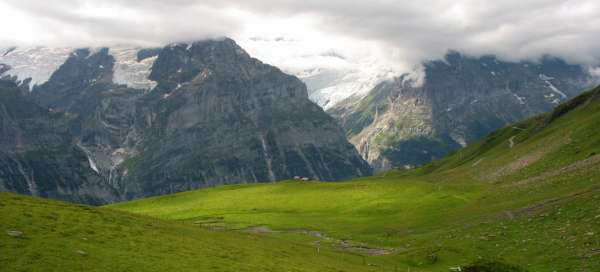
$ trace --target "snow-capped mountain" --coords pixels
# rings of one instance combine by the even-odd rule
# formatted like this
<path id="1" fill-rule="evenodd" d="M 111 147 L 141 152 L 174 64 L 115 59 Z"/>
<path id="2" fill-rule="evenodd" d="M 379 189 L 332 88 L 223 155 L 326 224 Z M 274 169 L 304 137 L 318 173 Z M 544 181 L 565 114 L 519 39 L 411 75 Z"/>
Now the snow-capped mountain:
<path id="1" fill-rule="evenodd" d="M 99 177 L 115 191 L 116 195 L 103 195 L 101 200 L 108 201 L 169 193 L 220 184 L 274 181 L 300 176 L 330 181 L 371 174 L 371 168 L 348 141 L 339 125 L 320 107 L 309 100 L 306 86 L 297 78 L 252 57 L 233 40 L 226 38 L 185 43 L 174 43 L 158 49 L 148 48 L 117 47 L 92 49 L 49 49 L 43 48 L 6 50 L 0 60 L 0 80 L 10 83 L 28 101 L 34 101 L 46 111 L 64 120 L 74 138 L 73 143 L 85 160 L 79 160 L 78 165 Z M 32 76 L 35 83 L 28 93 L 25 88 Z M 25 189 L 18 192 L 36 194 L 36 190 Z M 20 172 L 29 173 L 29 168 Z"/>
<path id="2" fill-rule="evenodd" d="M 378 84 L 401 74 L 398 70 L 384 60 L 373 55 L 354 56 L 349 53 L 342 53 L 332 49 L 306 49 L 306 42 L 282 38 L 276 39 L 254 39 L 243 40 L 240 44 L 251 53 L 267 63 L 277 66 L 285 72 L 297 76 L 307 85 L 310 99 L 326 110 L 349 98 L 357 100 L 363 97 Z M 36 47 L 32 48 L 0 48 L 0 63 L 9 65 L 10 69 L 4 75 L 16 76 L 20 81 L 31 77 L 30 88 L 42 84 L 48 80 L 53 72 L 68 58 L 75 48 L 57 48 Z M 123 84 L 133 88 L 150 90 L 157 84 L 148 78 L 151 66 L 156 59 L 156 54 L 152 54 L 153 49 L 145 49 L 135 46 L 118 46 L 110 48 L 109 52 L 115 59 L 113 82 L 119 84 Z"/>
<path id="3" fill-rule="evenodd" d="M 1 75 L 7 76 L 8 75 L 16 77 L 20 82 L 30 78 L 29 86 L 31 89 L 48 81 L 51 76 L 77 49 L 65 47 L 59 48 L 43 47 L 21 48 L 12 47 L 10 48 L 0 48 L 0 64 L 8 65 L 8 69 Z M 128 46 L 119 46 L 109 49 L 110 53 L 115 59 L 115 64 L 113 78 L 113 83 L 126 85 L 133 88 L 150 90 L 157 84 L 148 78 L 153 64 L 157 57 L 156 54 L 144 55 L 143 52 L 148 52 L 139 47 Z M 90 55 L 92 55 L 100 48 L 90 49 L 92 51 Z"/>
<path id="4" fill-rule="evenodd" d="M 325 109 L 329 109 L 342 101 L 351 97 L 356 100 L 363 97 L 378 84 L 401 74 L 397 67 L 389 63 L 387 59 L 383 58 L 377 54 L 372 54 L 367 47 L 354 48 L 345 51 L 341 48 L 331 48 L 309 41 L 281 38 L 260 38 L 256 37 L 239 41 L 249 52 L 267 63 L 277 66 L 285 72 L 297 76 L 307 85 L 310 99 Z M 360 51 L 364 54 L 356 54 Z"/>

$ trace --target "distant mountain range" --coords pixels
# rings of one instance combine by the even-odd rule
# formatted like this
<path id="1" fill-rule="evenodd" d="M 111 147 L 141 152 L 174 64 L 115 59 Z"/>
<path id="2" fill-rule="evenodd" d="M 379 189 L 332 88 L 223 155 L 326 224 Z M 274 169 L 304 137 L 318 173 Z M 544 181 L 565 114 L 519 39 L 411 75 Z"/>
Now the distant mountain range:
<path id="1" fill-rule="evenodd" d="M 390 70 L 379 67 L 355 69 L 344 56 L 332 52 L 318 57 L 339 61 L 340 67 L 318 67 L 295 71 L 299 79 L 251 57 L 231 39 L 171 44 L 162 48 L 119 47 L 87 49 L 59 48 L 9 48 L 0 50 L 0 76 L 20 87 L 23 98 L 55 113 L 62 113 L 71 136 L 89 160 L 88 167 L 106 182 L 116 195 L 104 198 L 104 202 L 181 191 L 219 184 L 270 181 L 299 176 L 325 180 L 336 180 L 371 174 L 371 168 L 381 171 L 396 167 L 414 167 L 432 161 L 481 138 L 490 132 L 514 122 L 549 110 L 598 82 L 598 77 L 586 67 L 548 56 L 538 61 L 504 61 L 493 56 L 473 57 L 456 52 L 449 52 L 444 59 L 423 63 L 423 69 L 392 78 Z M 327 110 L 328 115 L 316 103 Z"/>

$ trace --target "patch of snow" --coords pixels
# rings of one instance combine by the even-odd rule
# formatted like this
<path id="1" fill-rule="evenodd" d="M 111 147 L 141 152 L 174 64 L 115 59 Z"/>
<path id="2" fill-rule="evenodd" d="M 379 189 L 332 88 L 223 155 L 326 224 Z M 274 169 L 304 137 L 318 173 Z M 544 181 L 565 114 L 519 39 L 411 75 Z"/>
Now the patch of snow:
<path id="1" fill-rule="evenodd" d="M 539 74 L 539 78 L 542 80 L 546 81 L 549 80 L 553 80 L 554 78 L 555 77 L 551 77 L 544 74 Z"/>
<path id="2" fill-rule="evenodd" d="M 568 97 L 565 93 L 561 91 L 553 85 L 553 84 L 549 81 L 555 79 L 552 77 L 550 77 L 540 73 L 539 78 L 545 82 L 552 91 L 561 96 L 562 99 L 566 99 Z"/>
<path id="3" fill-rule="evenodd" d="M 520 101 L 518 102 L 522 105 L 526 104 L 526 99 L 525 97 L 521 97 L 518 95 L 514 93 L 513 92 L 513 96 L 518 100 Z"/>
<path id="4" fill-rule="evenodd" d="M 30 89 L 36 85 L 40 85 L 48 81 L 51 76 L 67 59 L 73 50 L 72 48 L 56 48 L 36 47 L 34 48 L 17 48 L 3 55 L 0 55 L 0 63 L 9 65 L 12 68 L 4 73 L 7 75 L 16 76 L 18 80 L 24 80 L 31 77 Z"/>
<path id="5" fill-rule="evenodd" d="M 549 87 L 551 90 L 559 95 L 564 99 L 568 98 L 567 97 L 567 95 L 558 89 L 552 84 L 549 82 L 547 82 Z"/>
<path id="6" fill-rule="evenodd" d="M 147 90 L 153 89 L 158 83 L 147 78 L 150 76 L 152 66 L 157 58 L 157 56 L 151 57 L 138 62 L 137 59 L 137 54 L 141 48 L 115 47 L 117 48 L 111 48 L 109 52 L 115 59 L 115 64 L 113 80 L 115 84 L 123 84 L 133 88 Z"/>

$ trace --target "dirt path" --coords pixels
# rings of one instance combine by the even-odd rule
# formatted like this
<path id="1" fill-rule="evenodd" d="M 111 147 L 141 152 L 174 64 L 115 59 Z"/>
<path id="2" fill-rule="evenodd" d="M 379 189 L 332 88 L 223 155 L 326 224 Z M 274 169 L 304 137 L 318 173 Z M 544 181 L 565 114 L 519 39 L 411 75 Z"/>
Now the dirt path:
<path id="1" fill-rule="evenodd" d="M 480 159 L 476 161 L 476 162 L 472 164 L 472 167 L 474 167 L 480 164 L 484 159 L 485 158 L 480 158 Z"/>

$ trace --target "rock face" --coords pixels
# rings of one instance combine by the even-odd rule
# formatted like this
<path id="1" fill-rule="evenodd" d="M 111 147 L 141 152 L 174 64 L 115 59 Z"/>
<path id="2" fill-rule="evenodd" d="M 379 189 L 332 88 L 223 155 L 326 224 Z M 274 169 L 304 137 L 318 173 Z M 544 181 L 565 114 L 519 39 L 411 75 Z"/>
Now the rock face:
<path id="1" fill-rule="evenodd" d="M 477 140 L 494 130 L 524 118 L 548 111 L 560 103 L 593 86 L 592 78 L 581 66 L 570 65 L 561 60 L 547 57 L 537 63 L 529 62 L 504 62 L 490 56 L 478 58 L 468 57 L 455 52 L 448 54 L 444 60 L 425 63 L 423 74 L 419 76 L 406 74 L 394 80 L 382 82 L 364 98 L 356 102 L 341 104 L 328 111 L 338 119 L 347 132 L 347 136 L 367 161 L 378 171 L 400 166 L 409 167 L 423 164 L 442 157 L 450 152 Z"/>
<path id="2" fill-rule="evenodd" d="M 90 166 L 90 162 L 84 151 L 77 146 L 75 139 L 69 132 L 66 120 L 62 114 L 51 112 L 37 105 L 22 95 L 22 91 L 14 82 L 5 78 L 0 80 L 0 191 L 8 191 L 64 200 L 97 204 L 119 200 L 117 192 L 105 183 L 102 177 L 93 171 Z"/>
<path id="3" fill-rule="evenodd" d="M 342 129 L 321 108 L 309 100 L 305 85 L 298 79 L 251 57 L 231 39 L 224 39 L 186 44 L 173 44 L 161 49 L 143 49 L 134 54 L 124 50 L 114 56 L 108 48 L 94 50 L 82 49 L 74 51 L 46 82 L 34 87 L 31 95 L 37 103 L 54 111 L 64 113 L 69 130 L 75 135 L 79 146 L 89 158 L 91 169 L 99 174 L 109 186 L 117 191 L 119 198 L 126 199 L 176 192 L 221 184 L 274 181 L 300 176 L 323 180 L 335 180 L 371 174 L 371 168 L 345 138 Z M 140 79 L 140 73 L 144 63 L 152 65 L 148 78 Z M 130 55 L 135 57 L 137 64 L 122 60 Z M 136 84 L 129 85 L 119 84 L 128 79 L 136 80 Z M 136 89 L 135 86 L 156 86 L 151 89 Z M 136 75 L 118 74 L 129 71 L 134 71 Z"/>
<path id="4" fill-rule="evenodd" d="M 136 120 L 142 120 L 137 126 L 143 139 L 138 146 L 136 155 L 127 159 L 119 169 L 120 177 L 119 186 L 130 197 L 179 191 L 219 184 L 270 181 L 293 178 L 296 174 L 323 180 L 334 180 L 370 174 L 370 168 L 346 140 L 334 120 L 308 99 L 306 88 L 297 78 L 284 74 L 278 69 L 252 58 L 231 40 L 172 45 L 163 49 L 155 63 L 150 78 L 158 83 L 158 87 L 137 102 L 138 115 Z"/>

